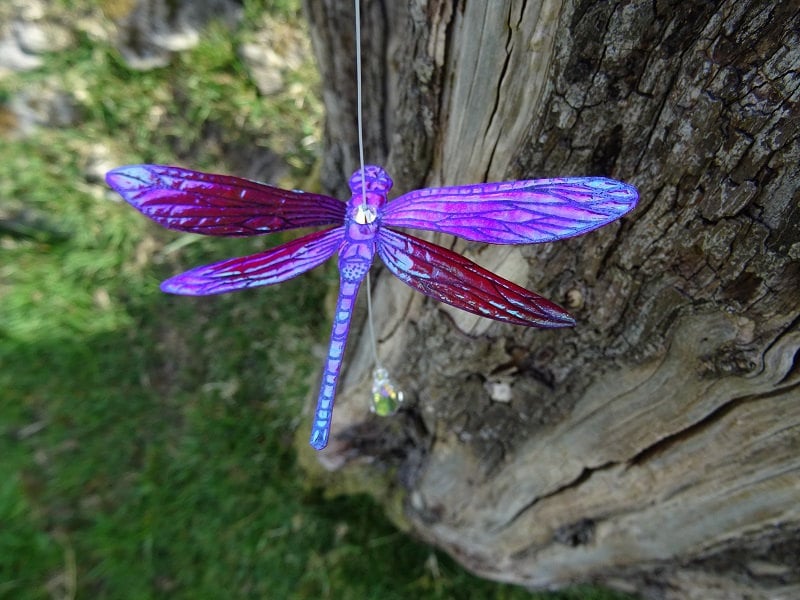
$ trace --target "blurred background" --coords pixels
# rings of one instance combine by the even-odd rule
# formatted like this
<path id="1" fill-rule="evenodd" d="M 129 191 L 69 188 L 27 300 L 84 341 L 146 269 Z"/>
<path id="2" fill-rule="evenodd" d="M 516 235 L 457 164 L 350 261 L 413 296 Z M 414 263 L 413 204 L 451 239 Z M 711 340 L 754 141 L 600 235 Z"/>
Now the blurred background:
<path id="1" fill-rule="evenodd" d="M 314 390 L 329 331 L 326 298 L 337 282 L 333 264 L 276 287 L 207 298 L 172 297 L 159 292 L 158 282 L 192 266 L 258 251 L 287 240 L 288 236 L 233 240 L 174 233 L 150 223 L 106 187 L 103 173 L 118 165 L 144 162 L 165 163 L 250 177 L 287 187 L 318 191 L 315 175 L 323 118 L 318 79 L 298 0 L 211 1 L 190 3 L 78 0 L 5 0 L 0 6 L 0 598 L 612 598 L 620 596 L 588 587 L 546 596 L 473 578 L 441 554 L 396 531 L 369 497 L 326 494 L 313 470 L 299 468 L 295 448 L 304 447 L 310 416 L 302 411 Z"/>

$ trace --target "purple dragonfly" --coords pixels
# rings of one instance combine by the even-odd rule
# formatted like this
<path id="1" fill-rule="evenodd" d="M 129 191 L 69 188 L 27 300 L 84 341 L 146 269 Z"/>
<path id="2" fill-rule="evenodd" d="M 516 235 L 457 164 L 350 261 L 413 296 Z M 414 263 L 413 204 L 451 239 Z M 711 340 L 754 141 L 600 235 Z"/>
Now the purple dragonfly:
<path id="1" fill-rule="evenodd" d="M 162 282 L 162 291 L 187 295 L 207 295 L 279 283 L 299 275 L 323 263 L 338 251 L 340 286 L 329 346 L 309 444 L 318 451 L 327 445 L 336 388 L 356 296 L 376 253 L 399 280 L 435 299 L 480 316 L 519 325 L 548 328 L 573 326 L 574 319 L 558 305 L 501 277 L 451 251 L 392 228 L 413 228 L 455 235 L 468 240 L 498 244 L 526 244 L 552 241 L 582 234 L 612 222 L 633 209 L 639 196 L 634 186 L 602 177 L 577 177 L 492 183 L 416 190 L 387 203 L 392 181 L 382 167 L 368 166 L 355 172 L 349 182 L 352 195 L 348 203 L 323 195 L 285 190 L 233 176 L 202 173 L 172 166 L 134 165 L 114 169 L 105 176 L 109 185 L 146 216 L 171 229 L 216 236 L 251 236 L 302 227 L 332 225 L 336 227 L 314 232 L 261 253 L 198 267 Z"/>

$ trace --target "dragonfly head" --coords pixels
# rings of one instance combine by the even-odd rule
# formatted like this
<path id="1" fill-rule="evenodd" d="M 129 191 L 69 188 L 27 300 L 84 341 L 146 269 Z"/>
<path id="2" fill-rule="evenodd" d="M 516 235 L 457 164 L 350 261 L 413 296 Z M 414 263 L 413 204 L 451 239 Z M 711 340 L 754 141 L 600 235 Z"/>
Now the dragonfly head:
<path id="1" fill-rule="evenodd" d="M 393 181 L 381 167 L 374 165 L 366 165 L 364 168 L 364 177 L 362 183 L 362 173 L 361 169 L 356 170 L 351 177 L 349 181 L 350 189 L 354 196 L 362 194 L 362 190 L 368 193 L 373 192 L 383 195 L 387 194 L 393 185 Z"/>

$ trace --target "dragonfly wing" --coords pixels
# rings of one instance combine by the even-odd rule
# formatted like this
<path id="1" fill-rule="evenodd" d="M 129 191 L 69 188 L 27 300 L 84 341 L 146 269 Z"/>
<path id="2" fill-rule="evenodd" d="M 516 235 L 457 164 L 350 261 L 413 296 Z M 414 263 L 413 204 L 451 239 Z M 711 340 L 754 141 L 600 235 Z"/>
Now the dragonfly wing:
<path id="1" fill-rule="evenodd" d="M 234 258 L 208 265 L 195 268 L 164 281 L 161 285 L 161 289 L 166 292 L 185 295 L 209 295 L 273 284 L 285 281 L 301 274 L 321 264 L 333 255 L 340 246 L 344 233 L 343 228 L 336 228 L 310 234 L 261 253 L 239 258 Z"/>
<path id="2" fill-rule="evenodd" d="M 543 297 L 517 285 L 481 267 L 468 259 L 442 247 L 403 233 L 382 229 L 378 238 L 378 253 L 391 272 L 406 284 L 435 299 L 480 316 L 519 325 L 548 328 L 573 326 L 576 322 L 566 311 Z"/>
<path id="3" fill-rule="evenodd" d="M 148 217 L 171 229 L 208 235 L 229 236 L 241 236 L 256 235 L 295 228 L 343 223 L 346 204 L 328 196 L 285 190 L 264 184 L 232 176 L 204 173 L 171 166 L 142 164 L 120 167 L 107 173 L 106 182 L 128 202 Z"/>
<path id="4" fill-rule="evenodd" d="M 476 241 L 501 244 L 517 244 L 547 242 L 582 234 L 614 221 L 634 208 L 638 199 L 636 187 L 612 179 L 597 177 L 565 178 L 503 182 L 416 190 L 400 197 L 386 205 L 382 212 L 382 225 L 437 231 Z"/>

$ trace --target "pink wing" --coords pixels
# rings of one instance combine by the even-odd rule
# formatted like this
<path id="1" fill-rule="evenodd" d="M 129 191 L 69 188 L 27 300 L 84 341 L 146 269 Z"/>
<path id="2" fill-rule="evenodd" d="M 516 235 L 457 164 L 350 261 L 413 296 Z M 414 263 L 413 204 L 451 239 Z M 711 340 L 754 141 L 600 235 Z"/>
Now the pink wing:
<path id="1" fill-rule="evenodd" d="M 633 186 L 616 180 L 597 177 L 574 177 L 567 178 L 503 182 L 416 190 L 400 197 L 386 205 L 382 211 L 382 225 L 437 231 L 476 241 L 501 244 L 521 244 L 546 242 L 582 234 L 614 221 L 635 207 L 639 194 Z"/>
<path id="2" fill-rule="evenodd" d="M 442 247 L 403 233 L 382 229 L 378 235 L 378 253 L 391 272 L 408 285 L 435 299 L 480 316 L 520 325 L 549 328 L 573 326 L 576 322 L 569 314 L 557 305 L 542 297 L 498 276 L 463 257 Z"/>
<path id="3" fill-rule="evenodd" d="M 299 275 L 323 263 L 334 254 L 341 244 L 345 231 L 341 227 L 313 233 L 276 247 L 265 252 L 239 258 L 233 258 L 216 263 L 195 268 L 162 282 L 161 289 L 166 292 L 185 295 L 209 295 L 260 286 L 264 286 L 282 282 Z"/>
<path id="4" fill-rule="evenodd" d="M 109 172 L 106 176 L 107 183 L 143 214 L 168 228 L 207 235 L 230 236 L 256 235 L 295 228 L 343 223 L 346 204 L 328 196 L 285 190 L 256 182 L 231 176 L 204 173 L 176 167 L 144 164 L 120 167 Z"/>

